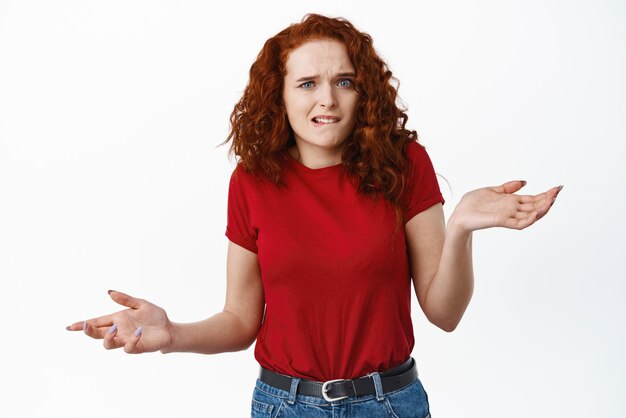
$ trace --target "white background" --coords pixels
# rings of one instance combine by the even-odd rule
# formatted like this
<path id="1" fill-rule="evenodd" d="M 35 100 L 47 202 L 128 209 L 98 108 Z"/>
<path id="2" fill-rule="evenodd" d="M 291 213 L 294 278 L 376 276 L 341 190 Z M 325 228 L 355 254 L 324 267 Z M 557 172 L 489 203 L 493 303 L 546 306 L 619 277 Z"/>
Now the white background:
<path id="1" fill-rule="evenodd" d="M 65 330 L 67 324 L 117 310 L 105 291 L 118 289 L 163 305 L 174 321 L 196 321 L 222 310 L 225 291 L 227 185 L 234 163 L 221 143 L 228 136 L 228 117 L 246 84 L 249 67 L 266 39 L 310 12 L 347 17 L 360 29 L 373 35 L 375 46 L 401 82 L 400 93 L 409 110 L 409 126 L 417 130 L 442 178 L 447 217 L 465 191 L 521 178 L 529 181 L 523 192 L 535 194 L 560 184 L 566 185 L 549 215 L 525 231 L 501 230 L 478 231 L 474 237 L 475 295 L 458 329 L 449 335 L 429 323 L 414 302 L 415 356 L 435 417 L 626 417 L 625 271 L 624 252 L 626 101 L 626 5 L 619 1 L 374 1 L 230 2 L 186 1 L 1 1 L 0 6 L 0 401 L 2 417 L 247 417 L 257 368 L 252 350 L 213 356 L 186 354 L 132 356 L 102 349 L 100 342 Z M 232 411 L 219 414 L 223 403 Z"/>

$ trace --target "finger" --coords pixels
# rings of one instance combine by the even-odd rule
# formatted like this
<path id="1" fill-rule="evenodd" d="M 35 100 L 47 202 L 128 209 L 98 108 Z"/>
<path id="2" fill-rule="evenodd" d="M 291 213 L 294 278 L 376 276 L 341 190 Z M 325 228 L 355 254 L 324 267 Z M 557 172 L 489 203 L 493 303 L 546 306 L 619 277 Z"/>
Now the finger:
<path id="1" fill-rule="evenodd" d="M 107 315 L 107 316 L 91 319 L 84 321 L 74 323 L 66 327 L 67 330 L 72 331 L 83 331 L 87 335 L 93 338 L 102 339 L 104 336 L 105 329 L 107 329 L 113 325 L 113 315 Z"/>
<path id="2" fill-rule="evenodd" d="M 117 303 L 124 306 L 134 309 L 138 309 L 141 304 L 142 300 L 140 299 L 134 298 L 124 293 L 112 290 L 109 290 L 108 292 L 111 298 Z"/>
<path id="3" fill-rule="evenodd" d="M 112 326 L 114 322 L 113 314 L 108 315 L 96 318 L 89 319 L 85 321 L 80 323 L 81 325 L 81 329 L 85 332 L 86 325 L 84 324 L 88 324 L 95 328 L 107 328 Z M 74 327 L 78 323 L 71 325 Z"/>
<path id="4" fill-rule="evenodd" d="M 139 341 L 141 337 L 143 329 L 140 325 L 135 331 L 132 335 L 127 343 L 125 344 L 124 349 L 125 352 L 131 354 L 136 354 L 140 352 L 138 351 L 137 350 L 137 344 Z"/>
<path id="5" fill-rule="evenodd" d="M 549 198 L 556 198 L 560 192 L 563 188 L 563 186 L 557 186 L 550 189 L 545 192 L 535 195 L 516 195 L 519 203 L 532 203 L 540 201 Z"/>
<path id="6" fill-rule="evenodd" d="M 113 315 L 111 314 L 112 315 L 108 315 L 96 318 L 90 319 L 87 320 L 88 323 L 95 327 L 109 327 L 113 325 L 114 321 Z"/>
<path id="7" fill-rule="evenodd" d="M 531 212 L 539 210 L 546 210 L 553 205 L 556 199 L 556 196 L 550 197 L 546 197 L 540 200 L 529 203 L 518 203 L 516 210 L 519 212 L 525 212 L 523 213 Z"/>
<path id="8" fill-rule="evenodd" d="M 559 185 L 557 188 L 556 196 L 557 195 L 558 197 L 558 195 L 561 191 L 563 189 L 564 185 Z"/>
<path id="9" fill-rule="evenodd" d="M 553 204 L 555 199 L 554 199 L 551 201 L 546 203 L 542 208 L 538 210 L 538 219 L 540 219 L 544 217 L 549 211 Z"/>
<path id="10" fill-rule="evenodd" d="M 556 199 L 563 188 L 565 186 L 561 185 L 557 187 L 557 189 L 555 194 L 550 204 L 550 208 L 553 205 L 556 200 Z"/>
<path id="11" fill-rule="evenodd" d="M 518 205 L 517 210 L 519 212 L 521 212 L 526 213 L 535 211 L 539 209 L 542 205 L 541 203 L 534 202 L 532 203 L 522 203 Z"/>
<path id="12" fill-rule="evenodd" d="M 518 220 L 525 220 L 535 212 L 537 212 L 536 208 L 535 210 L 531 211 L 525 211 L 527 212 L 520 211 L 516 212 L 511 218 Z"/>
<path id="13" fill-rule="evenodd" d="M 523 229 L 531 225 L 546 215 L 554 203 L 563 186 L 562 185 L 553 188 L 537 196 L 520 196 L 520 198 L 532 198 L 530 203 L 520 203 L 518 210 L 515 214 L 505 222 L 505 227 L 517 229 Z M 527 199 L 519 199 L 523 201 Z"/>
<path id="14" fill-rule="evenodd" d="M 542 198 L 543 198 L 544 194 L 534 196 L 532 195 L 518 195 L 518 202 L 521 203 L 534 203 Z"/>
<path id="15" fill-rule="evenodd" d="M 545 199 L 556 198 L 556 197 L 560 191 L 560 186 L 557 186 L 552 188 L 547 190 L 547 191 L 540 194 L 536 195 L 539 199 Z"/>
<path id="16" fill-rule="evenodd" d="M 540 211 L 535 211 L 525 214 L 521 214 L 518 216 L 510 218 L 505 222 L 504 226 L 508 228 L 520 230 L 526 228 L 531 225 L 538 220 L 540 215 Z"/>
<path id="17" fill-rule="evenodd" d="M 85 321 L 84 333 L 88 336 L 95 339 L 103 339 L 110 328 L 111 327 L 97 327 L 93 326 L 90 322 Z"/>
<path id="18" fill-rule="evenodd" d="M 122 346 L 115 338 L 117 334 L 117 324 L 116 322 L 113 326 L 108 329 L 104 335 L 104 340 L 103 342 L 104 348 L 108 350 L 118 348 Z"/>
<path id="19" fill-rule="evenodd" d="M 527 184 L 527 182 L 523 180 L 517 180 L 515 181 L 510 181 L 498 186 L 492 187 L 492 189 L 498 193 L 503 193 L 510 194 L 515 192 L 519 190 Z"/>
<path id="20" fill-rule="evenodd" d="M 91 325 L 95 327 L 108 327 L 112 326 L 114 322 L 113 315 L 108 315 L 96 318 L 92 318 L 85 321 L 76 322 L 66 327 L 67 330 L 74 331 L 85 331 L 85 323 L 89 323 Z"/>
<path id="21" fill-rule="evenodd" d="M 86 324 L 86 321 L 79 321 L 81 322 L 76 322 L 66 327 L 67 330 L 70 331 L 84 331 L 84 328 Z"/>

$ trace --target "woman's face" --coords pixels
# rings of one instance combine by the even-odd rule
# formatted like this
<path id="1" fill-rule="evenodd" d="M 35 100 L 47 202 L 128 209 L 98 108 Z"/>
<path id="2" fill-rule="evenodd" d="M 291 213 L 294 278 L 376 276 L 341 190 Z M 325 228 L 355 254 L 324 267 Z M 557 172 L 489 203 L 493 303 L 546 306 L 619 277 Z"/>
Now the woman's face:
<path id="1" fill-rule="evenodd" d="M 354 88 L 355 70 L 348 56 L 345 46 L 338 41 L 325 39 L 310 41 L 291 51 L 287 58 L 283 92 L 283 98 L 289 122 L 295 136 L 296 143 L 300 149 L 304 147 L 324 153 L 331 151 L 338 152 L 342 150 L 345 139 L 351 134 L 354 128 L 358 96 Z"/>

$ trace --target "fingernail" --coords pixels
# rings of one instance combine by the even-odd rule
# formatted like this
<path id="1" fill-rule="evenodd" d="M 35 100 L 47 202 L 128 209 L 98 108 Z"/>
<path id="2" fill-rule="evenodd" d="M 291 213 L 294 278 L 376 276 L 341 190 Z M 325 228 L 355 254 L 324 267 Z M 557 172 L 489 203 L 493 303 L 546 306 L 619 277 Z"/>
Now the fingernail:
<path id="1" fill-rule="evenodd" d="M 527 183 L 528 182 L 524 180 L 520 180 L 523 186 L 525 186 Z"/>
<path id="2" fill-rule="evenodd" d="M 109 296 L 112 292 L 115 292 L 115 290 L 108 290 L 108 292 Z"/>
<path id="3" fill-rule="evenodd" d="M 70 326 L 66 326 L 66 330 L 69 330 L 67 331 L 71 330 Z"/>
<path id="4" fill-rule="evenodd" d="M 562 190 L 564 186 L 562 185 L 560 185 L 557 191 L 557 196 L 558 194 L 561 190 Z"/>
<path id="5" fill-rule="evenodd" d="M 83 322 L 83 326 L 82 328 L 83 332 L 86 331 L 87 327 L 87 321 L 85 321 Z"/>
<path id="6" fill-rule="evenodd" d="M 112 327 L 108 330 L 108 333 L 111 334 L 115 333 L 115 331 L 116 331 L 118 327 L 117 323 L 114 323 Z"/>
<path id="7" fill-rule="evenodd" d="M 143 327 L 139 326 L 134 333 L 134 336 L 137 337 L 141 335 L 142 333 L 142 328 Z"/>

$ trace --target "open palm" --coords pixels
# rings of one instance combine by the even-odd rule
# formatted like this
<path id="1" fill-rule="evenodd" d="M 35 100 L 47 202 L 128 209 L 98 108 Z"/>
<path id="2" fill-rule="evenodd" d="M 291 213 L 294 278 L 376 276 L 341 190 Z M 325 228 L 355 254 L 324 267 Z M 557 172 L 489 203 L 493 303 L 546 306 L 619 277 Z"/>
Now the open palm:
<path id="1" fill-rule="evenodd" d="M 163 309 L 147 301 L 129 296 L 121 292 L 109 291 L 111 298 L 119 304 L 128 308 L 112 314 L 75 323 L 67 327 L 68 330 L 75 331 L 83 330 L 90 337 L 103 340 L 104 347 L 108 349 L 114 349 L 123 347 L 126 352 L 135 354 L 156 351 L 166 348 L 172 341 L 172 325 Z"/>
<path id="2" fill-rule="evenodd" d="M 456 207 L 451 219 L 464 230 L 471 231 L 493 227 L 503 227 L 515 229 L 523 229 L 531 225 L 546 214 L 554 202 L 562 187 L 554 187 L 543 193 L 536 195 L 518 195 L 514 193 L 522 188 L 527 183 L 523 181 L 511 181 L 498 186 L 481 188 L 466 193 Z"/>

